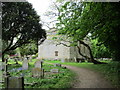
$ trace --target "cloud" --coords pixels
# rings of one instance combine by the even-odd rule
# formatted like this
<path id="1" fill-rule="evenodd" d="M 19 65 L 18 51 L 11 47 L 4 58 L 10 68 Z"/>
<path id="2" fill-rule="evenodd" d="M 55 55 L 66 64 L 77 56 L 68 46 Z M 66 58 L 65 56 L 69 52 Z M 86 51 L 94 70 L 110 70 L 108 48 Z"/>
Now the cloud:
<path id="1" fill-rule="evenodd" d="M 44 14 L 49 7 L 50 1 L 51 0 L 26 0 L 31 3 L 32 3 L 33 7 L 34 9 L 35 7 L 36 12 L 37 10 L 38 15 L 43 15 L 43 12 Z"/>

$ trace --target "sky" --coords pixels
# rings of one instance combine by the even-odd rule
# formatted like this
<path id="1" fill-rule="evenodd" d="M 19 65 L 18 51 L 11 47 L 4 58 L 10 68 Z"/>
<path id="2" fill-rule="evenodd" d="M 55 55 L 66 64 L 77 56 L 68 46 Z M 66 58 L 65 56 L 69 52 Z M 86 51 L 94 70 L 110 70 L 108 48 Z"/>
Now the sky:
<path id="1" fill-rule="evenodd" d="M 33 7 L 34 7 L 38 14 L 38 15 L 42 15 L 49 7 L 51 0 L 26 0 L 31 3 L 32 3 Z"/>
<path id="2" fill-rule="evenodd" d="M 44 16 L 45 12 L 47 12 L 49 8 L 49 7 L 52 2 L 51 0 L 26 0 L 33 5 L 33 7 L 36 11 L 38 15 L 40 15 L 41 20 L 45 22 L 49 21 L 49 18 L 48 18 Z M 47 27 L 43 25 L 43 28 L 46 29 L 47 29 Z"/>

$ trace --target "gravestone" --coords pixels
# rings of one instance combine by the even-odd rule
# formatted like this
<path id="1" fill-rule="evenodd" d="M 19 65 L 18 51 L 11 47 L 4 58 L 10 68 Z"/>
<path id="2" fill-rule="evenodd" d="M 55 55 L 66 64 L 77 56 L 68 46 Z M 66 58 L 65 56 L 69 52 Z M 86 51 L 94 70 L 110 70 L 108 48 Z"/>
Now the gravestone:
<path id="1" fill-rule="evenodd" d="M 25 58 L 22 64 L 22 68 L 23 70 L 27 70 L 28 68 L 28 60 L 26 59 Z"/>
<path id="2" fill-rule="evenodd" d="M 58 67 L 56 66 L 61 67 L 61 64 L 57 63 L 56 64 L 55 62 L 54 67 Z"/>
<path id="3" fill-rule="evenodd" d="M 6 65 L 5 62 L 0 62 L 0 70 L 5 70 L 6 69 Z"/>
<path id="4" fill-rule="evenodd" d="M 42 68 L 42 65 L 43 61 L 39 60 L 40 61 L 36 61 L 35 64 L 35 68 Z"/>
<path id="5" fill-rule="evenodd" d="M 32 76 L 35 77 L 42 77 L 40 78 L 44 77 L 44 69 L 40 68 L 36 67 L 38 68 L 33 68 L 32 71 Z"/>
<path id="6" fill-rule="evenodd" d="M 4 63 L 0 62 L 0 70 L 3 70 L 4 68 L 3 64 Z"/>
<path id="7" fill-rule="evenodd" d="M 57 69 L 51 69 L 50 72 L 54 73 L 58 73 L 60 71 Z"/>
<path id="8" fill-rule="evenodd" d="M 32 55 L 29 56 L 29 61 L 32 62 Z"/>
<path id="9" fill-rule="evenodd" d="M 22 77 L 6 77 L 5 80 L 5 88 L 9 89 L 12 88 L 14 89 L 17 88 L 20 90 L 23 90 L 24 88 L 24 78 Z"/>

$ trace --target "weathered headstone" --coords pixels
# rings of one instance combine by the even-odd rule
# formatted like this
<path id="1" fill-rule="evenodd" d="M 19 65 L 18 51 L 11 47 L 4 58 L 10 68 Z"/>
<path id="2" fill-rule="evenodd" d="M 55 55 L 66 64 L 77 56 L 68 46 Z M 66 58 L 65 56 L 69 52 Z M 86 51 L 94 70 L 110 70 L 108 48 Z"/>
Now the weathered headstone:
<path id="1" fill-rule="evenodd" d="M 51 69 L 50 72 L 54 73 L 58 73 L 60 71 L 57 69 Z"/>
<path id="2" fill-rule="evenodd" d="M 42 65 L 43 61 L 39 60 L 40 61 L 36 61 L 35 64 L 35 68 L 42 68 Z"/>
<path id="3" fill-rule="evenodd" d="M 6 65 L 5 62 L 0 62 L 0 70 L 5 70 Z"/>
<path id="4" fill-rule="evenodd" d="M 36 67 L 38 68 L 33 68 L 32 71 L 32 76 L 35 77 L 42 77 L 40 78 L 44 77 L 44 69 L 40 68 Z"/>
<path id="5" fill-rule="evenodd" d="M 23 70 L 27 70 L 28 68 L 28 61 L 29 60 L 25 59 L 22 64 L 22 68 Z"/>
<path id="6" fill-rule="evenodd" d="M 56 66 L 61 67 L 61 64 L 57 63 L 56 64 L 55 62 L 54 67 L 58 67 Z"/>
<path id="7" fill-rule="evenodd" d="M 32 62 L 32 55 L 29 56 L 29 61 Z"/>
<path id="8" fill-rule="evenodd" d="M 18 87 L 19 90 L 23 90 L 24 86 L 24 78 L 22 77 L 6 77 L 5 80 L 5 88 L 10 89 L 10 88 L 17 89 Z"/>
<path id="9" fill-rule="evenodd" d="M 3 68 L 3 65 L 1 61 L 0 63 L 0 70 L 4 69 Z"/>

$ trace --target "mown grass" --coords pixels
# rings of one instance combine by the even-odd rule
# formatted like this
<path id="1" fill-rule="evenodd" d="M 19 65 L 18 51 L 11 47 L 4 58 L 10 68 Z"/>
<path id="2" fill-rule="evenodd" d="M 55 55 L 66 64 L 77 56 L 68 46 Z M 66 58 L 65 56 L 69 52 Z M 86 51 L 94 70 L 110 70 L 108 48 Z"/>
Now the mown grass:
<path id="1" fill-rule="evenodd" d="M 120 62 L 114 61 L 102 61 L 105 62 L 109 63 L 107 64 L 95 64 L 86 62 L 82 63 L 67 62 L 63 63 L 58 60 L 59 61 L 48 61 L 48 60 L 45 62 L 55 63 L 59 63 L 73 66 L 85 68 L 93 70 L 96 72 L 98 72 L 102 74 L 108 81 L 110 81 L 113 86 L 117 88 L 120 88 Z"/>
<path id="2" fill-rule="evenodd" d="M 72 84 L 71 81 L 75 80 L 73 79 L 75 74 L 71 71 L 67 69 L 61 68 L 63 67 L 54 67 L 53 65 L 45 63 L 43 63 L 43 67 L 45 71 L 46 72 L 50 72 L 50 69 L 54 69 L 57 68 L 59 71 L 59 73 L 51 74 L 44 75 L 46 76 L 43 78 L 38 78 L 32 77 L 32 68 L 34 68 L 34 64 L 36 60 L 37 59 L 33 59 L 33 60 L 29 62 L 29 69 L 27 70 L 18 71 L 10 72 L 10 75 L 13 76 L 21 76 L 21 74 L 24 75 L 24 83 L 37 83 L 33 85 L 25 85 L 24 88 L 48 88 L 48 89 L 51 88 L 69 88 L 73 87 L 70 85 Z M 22 62 L 20 61 L 17 62 L 20 64 L 14 64 L 16 63 L 12 60 L 10 60 L 9 59 L 8 64 L 10 64 L 8 67 L 8 71 L 9 71 L 14 68 L 17 68 L 22 67 Z"/>

